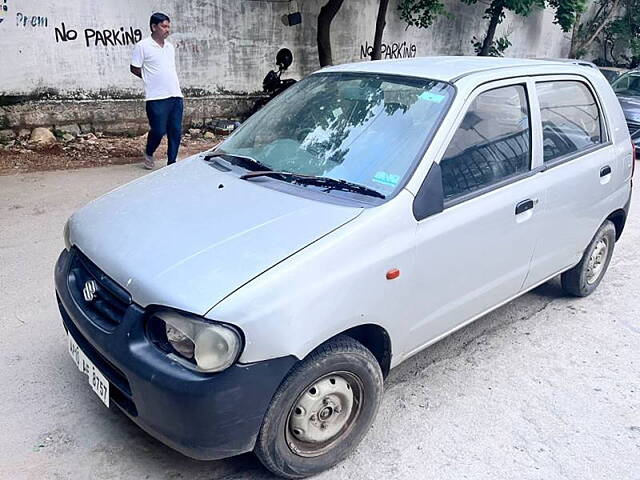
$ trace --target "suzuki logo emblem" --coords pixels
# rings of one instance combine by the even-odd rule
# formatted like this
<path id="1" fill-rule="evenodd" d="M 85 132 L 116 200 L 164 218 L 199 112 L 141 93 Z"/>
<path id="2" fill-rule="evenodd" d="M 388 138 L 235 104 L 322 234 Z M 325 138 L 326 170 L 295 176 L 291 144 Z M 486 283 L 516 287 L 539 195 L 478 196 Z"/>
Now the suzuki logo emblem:
<path id="1" fill-rule="evenodd" d="M 82 290 L 85 301 L 90 302 L 94 300 L 95 298 L 95 294 L 97 290 L 97 284 L 95 280 L 88 280 L 84 285 L 83 290 Z"/>

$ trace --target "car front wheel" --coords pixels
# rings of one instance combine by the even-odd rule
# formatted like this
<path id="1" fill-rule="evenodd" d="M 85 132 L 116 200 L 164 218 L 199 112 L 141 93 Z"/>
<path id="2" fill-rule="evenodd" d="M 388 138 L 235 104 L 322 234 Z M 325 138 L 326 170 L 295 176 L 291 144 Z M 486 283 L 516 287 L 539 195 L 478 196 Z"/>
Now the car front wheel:
<path id="1" fill-rule="evenodd" d="M 383 391 L 383 378 L 379 364 L 370 351 L 357 341 L 347 336 L 340 335 L 317 348 L 292 370 L 274 396 L 265 416 L 256 444 L 255 453 L 264 465 L 275 474 L 287 478 L 303 478 L 326 470 L 341 461 L 353 451 L 365 436 L 376 415 Z"/>

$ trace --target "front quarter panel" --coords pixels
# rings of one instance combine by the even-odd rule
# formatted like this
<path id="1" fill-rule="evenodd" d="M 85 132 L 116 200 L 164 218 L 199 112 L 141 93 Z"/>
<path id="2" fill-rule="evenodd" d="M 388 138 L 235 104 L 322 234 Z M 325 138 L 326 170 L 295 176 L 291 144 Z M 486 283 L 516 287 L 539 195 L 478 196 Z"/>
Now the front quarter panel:
<path id="1" fill-rule="evenodd" d="M 206 315 L 210 319 L 237 325 L 242 329 L 246 340 L 240 363 L 248 363 L 290 355 L 302 359 L 317 346 L 335 335 L 355 326 L 367 324 L 379 325 L 389 333 L 392 344 L 392 355 L 403 348 L 401 342 L 396 345 L 412 316 L 408 309 L 411 304 L 413 271 L 416 222 L 411 213 L 413 196 L 404 190 L 391 201 L 379 207 L 366 210 L 356 219 L 264 273 L 214 306 Z M 386 280 L 386 272 L 393 268 L 401 269 L 400 277 L 393 280 Z"/>

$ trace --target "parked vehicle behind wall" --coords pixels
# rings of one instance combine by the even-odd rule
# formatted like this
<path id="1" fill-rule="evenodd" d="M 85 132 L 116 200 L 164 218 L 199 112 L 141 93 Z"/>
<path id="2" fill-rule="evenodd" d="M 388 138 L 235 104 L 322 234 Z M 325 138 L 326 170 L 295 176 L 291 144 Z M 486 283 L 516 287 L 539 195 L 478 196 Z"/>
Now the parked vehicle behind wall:
<path id="1" fill-rule="evenodd" d="M 270 70 L 263 80 L 263 90 L 268 96 L 258 99 L 252 108 L 248 116 L 250 116 L 260 109 L 276 96 L 297 82 L 295 79 L 282 79 L 281 76 L 289 67 L 293 61 L 293 54 L 289 49 L 285 48 L 279 50 L 276 56 L 276 64 L 279 71 Z"/>
<path id="2" fill-rule="evenodd" d="M 636 149 L 640 147 L 640 71 L 634 70 L 620 76 L 617 80 L 612 83 L 612 87 L 621 105 L 631 137 Z"/>
<path id="3" fill-rule="evenodd" d="M 611 67 L 598 67 L 600 71 L 611 84 L 622 75 L 630 70 L 625 68 Z"/>

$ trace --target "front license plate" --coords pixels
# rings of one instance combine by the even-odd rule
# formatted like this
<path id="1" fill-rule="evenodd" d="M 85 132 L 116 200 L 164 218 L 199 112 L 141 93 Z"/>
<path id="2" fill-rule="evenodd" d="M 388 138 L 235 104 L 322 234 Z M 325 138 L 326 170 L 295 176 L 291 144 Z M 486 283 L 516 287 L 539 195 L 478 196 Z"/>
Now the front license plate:
<path id="1" fill-rule="evenodd" d="M 79 347 L 71 335 L 68 333 L 68 349 L 71 356 L 80 371 L 87 375 L 89 383 L 94 392 L 98 395 L 104 404 L 109 408 L 109 383 L 105 377 L 100 371 L 86 356 Z"/>

